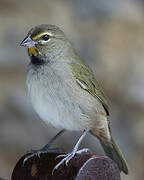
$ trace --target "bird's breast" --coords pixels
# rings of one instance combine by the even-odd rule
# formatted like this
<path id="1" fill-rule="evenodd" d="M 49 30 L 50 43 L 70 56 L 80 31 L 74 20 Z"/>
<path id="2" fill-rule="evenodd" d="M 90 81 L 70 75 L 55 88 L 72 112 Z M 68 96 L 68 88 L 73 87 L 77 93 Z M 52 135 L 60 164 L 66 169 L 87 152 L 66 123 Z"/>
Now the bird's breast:
<path id="1" fill-rule="evenodd" d="M 71 74 L 67 73 L 66 72 L 67 75 L 64 74 L 64 72 L 58 72 L 53 69 L 49 67 L 45 68 L 35 69 L 30 67 L 28 71 L 27 77 L 27 81 L 28 93 L 31 100 L 31 102 L 35 110 L 39 115 L 45 122 L 53 124 L 54 126 L 71 130 L 81 130 L 85 129 L 85 124 L 84 122 L 88 120 L 88 117 L 84 114 L 83 113 L 78 100 L 73 95 L 72 89 L 75 89 L 76 84 L 75 83 L 72 78 Z"/>

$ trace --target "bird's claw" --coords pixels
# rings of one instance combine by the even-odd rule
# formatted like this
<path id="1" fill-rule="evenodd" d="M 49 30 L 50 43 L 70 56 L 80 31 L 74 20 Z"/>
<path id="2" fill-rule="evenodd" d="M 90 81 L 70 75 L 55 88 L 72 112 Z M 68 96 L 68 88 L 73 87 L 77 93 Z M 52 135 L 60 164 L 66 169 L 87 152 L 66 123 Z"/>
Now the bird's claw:
<path id="1" fill-rule="evenodd" d="M 39 150 L 32 150 L 28 151 L 28 153 L 32 153 L 31 154 L 25 157 L 23 161 L 23 166 L 24 166 L 26 162 L 30 159 L 35 156 L 39 156 L 37 157 L 40 158 L 41 154 L 52 152 L 58 152 L 58 148 L 51 148 L 53 149 L 49 148 L 45 149 L 47 148 Z"/>
<path id="2" fill-rule="evenodd" d="M 62 155 L 58 155 L 55 159 L 61 158 L 64 157 L 65 157 L 69 154 L 60 154 Z"/>
<path id="3" fill-rule="evenodd" d="M 36 155 L 34 152 L 33 154 L 31 154 L 25 157 L 23 161 L 23 167 L 27 161 Z"/>
<path id="4" fill-rule="evenodd" d="M 76 153 L 79 154 L 86 152 L 90 152 L 92 151 L 88 148 L 84 148 L 82 149 L 77 151 Z"/>
<path id="5" fill-rule="evenodd" d="M 52 175 L 56 169 L 57 170 L 65 161 L 65 163 L 67 167 L 69 162 L 75 155 L 76 154 L 82 154 L 80 153 L 91 151 L 87 148 L 83 148 L 85 149 L 82 149 L 78 151 L 77 151 L 74 149 L 71 153 L 65 154 L 60 155 L 56 157 L 56 159 L 58 158 L 65 157 L 53 168 Z"/>

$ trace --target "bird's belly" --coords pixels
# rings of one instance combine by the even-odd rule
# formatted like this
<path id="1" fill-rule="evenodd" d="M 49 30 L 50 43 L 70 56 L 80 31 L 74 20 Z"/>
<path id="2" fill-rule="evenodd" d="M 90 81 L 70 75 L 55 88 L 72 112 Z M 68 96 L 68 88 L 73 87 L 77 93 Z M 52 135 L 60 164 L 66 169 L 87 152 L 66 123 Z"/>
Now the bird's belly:
<path id="1" fill-rule="evenodd" d="M 54 126 L 58 128 L 62 128 L 70 130 L 81 130 L 85 129 L 80 122 L 80 118 L 82 122 L 83 121 L 80 110 L 78 107 L 78 105 L 72 102 L 68 102 L 69 99 L 66 101 L 63 99 L 60 100 L 59 97 L 48 95 L 46 97 L 38 95 L 40 94 L 38 92 L 37 96 L 35 93 L 35 97 L 33 97 L 32 103 L 36 112 L 38 113 L 42 120 L 43 120 L 47 123 L 51 123 Z"/>
<path id="2" fill-rule="evenodd" d="M 28 91 L 31 102 L 35 110 L 42 120 L 43 120 L 47 123 L 51 123 L 54 127 L 59 128 L 63 128 L 69 130 L 81 130 L 88 129 L 84 122 L 88 122 L 88 117 L 83 114 L 78 102 L 77 104 L 73 98 L 69 93 L 66 92 L 70 91 L 62 84 L 57 82 L 57 84 L 54 88 L 53 84 L 48 84 L 47 86 L 40 84 L 39 84 L 37 80 L 35 83 L 29 83 L 28 87 Z"/>
<path id="3" fill-rule="evenodd" d="M 86 91 L 80 88 L 80 87 L 72 77 L 70 71 L 65 68 L 57 68 L 57 71 L 50 66 L 46 66 L 46 71 L 45 69 L 40 71 L 34 69 L 30 67 L 28 70 L 27 79 L 27 83 L 28 93 L 32 104 L 35 110 L 42 120 L 43 120 L 47 123 L 51 123 L 54 126 L 58 128 L 63 128 L 69 130 L 85 130 L 83 129 L 89 130 L 96 126 L 97 121 L 100 121 L 99 114 L 105 114 L 102 104 L 97 99 L 92 96 Z"/>

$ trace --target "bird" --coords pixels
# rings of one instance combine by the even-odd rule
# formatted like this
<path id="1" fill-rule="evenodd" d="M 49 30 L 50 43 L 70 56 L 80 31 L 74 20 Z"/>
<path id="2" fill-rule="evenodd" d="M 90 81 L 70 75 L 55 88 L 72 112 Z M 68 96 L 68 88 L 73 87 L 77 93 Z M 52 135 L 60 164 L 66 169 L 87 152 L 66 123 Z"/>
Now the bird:
<path id="1" fill-rule="evenodd" d="M 81 58 L 73 47 L 71 43 L 62 30 L 58 26 L 49 24 L 44 24 L 32 27 L 20 45 L 28 48 L 28 53 L 30 60 L 27 70 L 26 81 L 28 95 L 33 106 L 33 107 L 42 120 L 47 124 L 51 124 L 56 128 L 62 129 L 58 135 L 61 135 L 65 130 L 70 131 L 82 131 L 83 133 L 70 153 L 61 155 L 62 159 L 55 167 L 54 170 L 58 168 L 64 163 L 68 163 L 77 153 L 85 152 L 89 149 L 86 148 L 79 150 L 80 144 L 88 132 L 97 138 L 102 146 L 106 155 L 112 159 L 125 174 L 128 174 L 128 166 L 123 154 L 120 150 L 113 137 L 110 125 L 109 103 L 94 75 L 93 71 L 91 69 Z M 44 148 L 38 152 L 48 151 L 49 148 Z M 52 140 L 56 140 L 55 136 Z"/>

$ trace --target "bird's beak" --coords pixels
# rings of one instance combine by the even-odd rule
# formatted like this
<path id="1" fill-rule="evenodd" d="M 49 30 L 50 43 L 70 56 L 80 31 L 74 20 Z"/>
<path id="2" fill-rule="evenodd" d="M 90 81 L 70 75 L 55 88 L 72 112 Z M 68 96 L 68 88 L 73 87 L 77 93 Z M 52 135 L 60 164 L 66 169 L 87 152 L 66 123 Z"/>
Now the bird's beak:
<path id="1" fill-rule="evenodd" d="M 20 44 L 20 46 L 31 47 L 29 46 L 33 46 L 37 43 L 35 42 L 34 42 L 28 35 Z"/>

